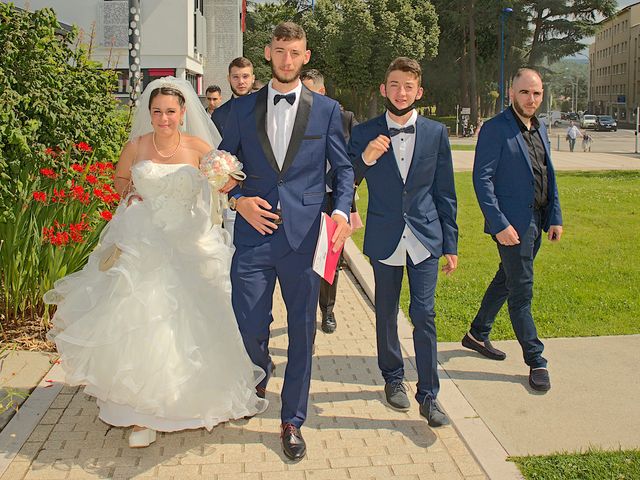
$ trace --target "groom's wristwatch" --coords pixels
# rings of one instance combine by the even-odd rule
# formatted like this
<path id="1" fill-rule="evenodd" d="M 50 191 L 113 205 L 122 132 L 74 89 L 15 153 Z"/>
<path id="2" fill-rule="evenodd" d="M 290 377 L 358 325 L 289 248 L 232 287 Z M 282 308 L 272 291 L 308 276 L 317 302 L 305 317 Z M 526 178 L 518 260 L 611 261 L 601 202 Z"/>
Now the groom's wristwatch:
<path id="1" fill-rule="evenodd" d="M 234 196 L 229 199 L 228 202 L 228 203 L 230 210 L 235 211 L 236 211 L 238 199 L 242 198 L 242 195 L 237 195 L 239 196 Z"/>

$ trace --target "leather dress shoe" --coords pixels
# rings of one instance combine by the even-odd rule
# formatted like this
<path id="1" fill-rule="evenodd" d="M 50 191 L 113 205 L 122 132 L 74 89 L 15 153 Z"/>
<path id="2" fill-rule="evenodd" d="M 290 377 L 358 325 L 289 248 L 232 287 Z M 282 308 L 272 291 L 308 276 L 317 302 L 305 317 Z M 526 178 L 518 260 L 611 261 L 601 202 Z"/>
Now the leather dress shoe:
<path id="1" fill-rule="evenodd" d="M 323 315 L 321 326 L 322 331 L 327 334 L 330 334 L 336 331 L 337 325 L 335 317 L 333 313 L 328 313 L 325 315 Z"/>
<path id="2" fill-rule="evenodd" d="M 549 374 L 547 368 L 531 368 L 529 376 L 529 384 L 533 390 L 547 392 L 551 387 Z"/>
<path id="3" fill-rule="evenodd" d="M 463 346 L 470 349 L 475 351 L 488 358 L 494 360 L 503 360 L 507 357 L 505 353 L 493 347 L 490 341 L 486 339 L 483 343 L 479 343 L 473 338 L 472 338 L 470 333 L 466 333 L 461 342 Z"/>
<path id="4" fill-rule="evenodd" d="M 306 444 L 302 436 L 299 428 L 290 423 L 285 423 L 281 425 L 281 440 L 284 453 L 290 460 L 301 460 L 306 454 Z"/>

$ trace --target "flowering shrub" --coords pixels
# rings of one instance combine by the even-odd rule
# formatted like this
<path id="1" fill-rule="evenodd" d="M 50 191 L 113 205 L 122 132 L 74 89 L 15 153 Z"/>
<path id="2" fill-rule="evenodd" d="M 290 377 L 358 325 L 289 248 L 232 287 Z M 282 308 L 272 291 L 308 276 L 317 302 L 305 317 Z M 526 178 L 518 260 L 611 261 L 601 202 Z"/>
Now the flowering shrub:
<path id="1" fill-rule="evenodd" d="M 51 288 L 56 280 L 80 269 L 95 246 L 102 228 L 112 217 L 112 212 L 121 198 L 113 187 L 114 164 L 110 161 L 98 162 L 91 146 L 85 142 L 80 142 L 64 150 L 52 148 L 46 148 L 46 165 L 27 177 L 25 188 L 31 191 L 29 199 L 16 213 L 16 222 L 7 231 L 6 243 L 0 251 L 0 259 L 14 270 L 9 271 L 4 283 L 4 297 L 13 299 L 13 305 L 5 304 L 5 316 L 10 318 L 22 314 L 41 315 L 46 312 L 41 300 L 42 294 Z"/>
<path id="2" fill-rule="evenodd" d="M 0 130 L 0 328 L 8 321 L 47 314 L 41 297 L 59 278 L 81 268 L 95 245 L 102 227 L 106 222 L 118 199 L 112 187 L 113 162 L 125 140 L 128 111 L 120 107 L 112 94 L 116 86 L 115 75 L 90 59 L 76 29 L 68 31 L 60 27 L 53 10 L 46 8 L 33 12 L 17 9 L 10 3 L 0 3 Z"/>

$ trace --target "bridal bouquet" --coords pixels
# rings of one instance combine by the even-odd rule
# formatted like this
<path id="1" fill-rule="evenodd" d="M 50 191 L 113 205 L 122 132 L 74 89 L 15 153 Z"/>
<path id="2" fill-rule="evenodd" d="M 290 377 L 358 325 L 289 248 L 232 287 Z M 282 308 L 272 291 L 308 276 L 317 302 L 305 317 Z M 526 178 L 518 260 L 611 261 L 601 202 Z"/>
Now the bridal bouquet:
<path id="1" fill-rule="evenodd" d="M 221 188 L 226 184 L 230 177 L 240 181 L 244 180 L 246 176 L 242 171 L 243 165 L 236 157 L 228 152 L 220 150 L 212 150 L 203 157 L 200 163 L 200 169 L 207 179 L 215 191 Z"/>

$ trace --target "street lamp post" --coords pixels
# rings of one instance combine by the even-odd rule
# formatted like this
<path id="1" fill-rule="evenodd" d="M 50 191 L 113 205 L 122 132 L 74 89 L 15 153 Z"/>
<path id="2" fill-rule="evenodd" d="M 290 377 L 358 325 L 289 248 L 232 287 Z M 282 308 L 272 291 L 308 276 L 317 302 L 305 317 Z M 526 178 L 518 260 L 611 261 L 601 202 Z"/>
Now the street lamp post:
<path id="1" fill-rule="evenodd" d="M 505 23 L 505 19 L 506 15 L 512 13 L 513 9 L 509 7 L 504 7 L 501 13 L 501 32 L 500 55 L 500 111 L 503 111 L 505 107 L 505 87 L 504 74 L 505 52 L 505 41 L 504 37 Z"/>

